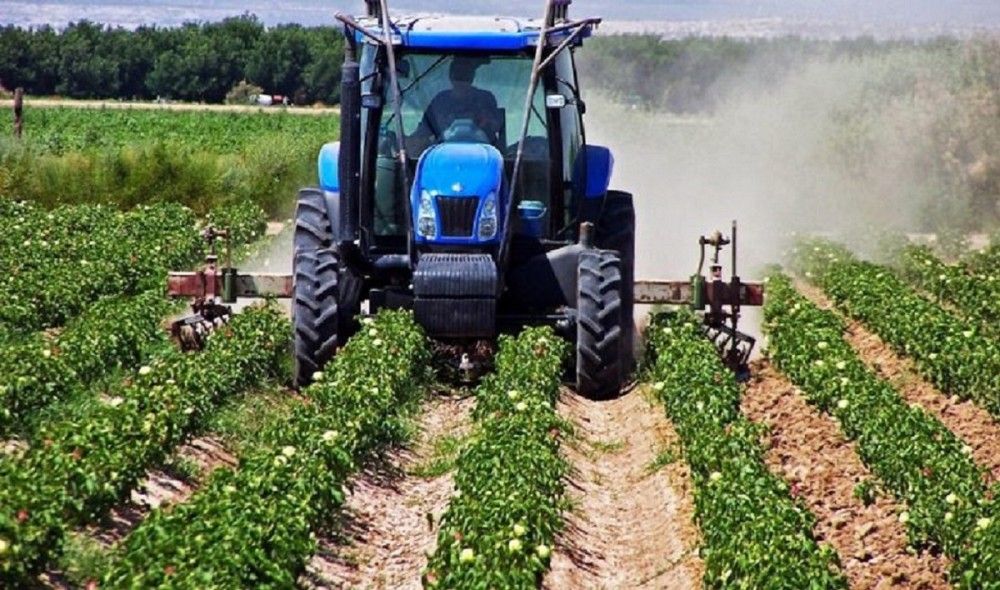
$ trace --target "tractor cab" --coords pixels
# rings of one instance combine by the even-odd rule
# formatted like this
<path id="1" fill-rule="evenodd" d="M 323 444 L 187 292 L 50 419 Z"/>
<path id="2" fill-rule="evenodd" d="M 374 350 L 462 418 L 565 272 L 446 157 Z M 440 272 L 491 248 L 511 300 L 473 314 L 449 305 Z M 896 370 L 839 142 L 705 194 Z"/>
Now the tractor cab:
<path id="1" fill-rule="evenodd" d="M 538 34 L 526 34 L 518 22 L 483 19 L 482 25 L 511 31 L 466 33 L 463 43 L 479 50 L 458 53 L 442 44 L 456 41 L 457 33 L 443 39 L 432 31 L 449 25 L 449 19 L 419 19 L 396 57 L 401 91 L 401 116 L 410 186 L 404 186 L 399 170 L 397 126 L 384 70 L 385 55 L 376 44 L 364 44 L 361 57 L 362 105 L 361 138 L 368 151 L 362 158 L 362 192 L 371 194 L 371 239 L 374 246 L 389 247 L 405 238 L 408 225 L 415 227 L 415 239 L 420 251 L 436 251 L 472 247 L 494 251 L 506 229 L 501 215 L 512 192 L 517 200 L 511 228 L 516 236 L 550 239 L 574 240 L 576 225 L 571 222 L 580 199 L 572 171 L 584 145 L 581 117 L 582 103 L 577 93 L 571 51 L 562 51 L 542 76 L 526 114 L 525 87 L 532 74 L 533 46 Z M 511 178 L 520 145 L 520 129 L 527 113 L 528 123 L 517 180 Z M 413 220 L 407 219 L 405 199 L 409 199 Z"/>
<path id="2" fill-rule="evenodd" d="M 540 74 L 529 104 L 525 96 L 541 31 L 536 20 L 460 17 L 426 17 L 407 21 L 393 30 L 395 75 L 399 88 L 399 113 L 394 107 L 388 53 L 378 18 L 359 19 L 353 37 L 358 46 L 360 107 L 359 221 L 366 249 L 387 253 L 404 251 L 410 228 L 417 253 L 476 249 L 495 253 L 507 230 L 504 212 L 511 206 L 511 239 L 576 241 L 585 181 L 583 115 L 584 104 L 579 95 L 572 49 L 589 36 L 596 21 L 582 23 L 571 45 L 555 50 L 573 31 L 550 37 L 542 55 L 552 58 Z M 336 188 L 337 178 L 332 177 L 341 143 L 325 147 L 328 172 L 324 188 Z M 521 151 L 516 180 L 512 176 Z M 527 119 L 527 128 L 522 141 L 521 128 Z M 611 160 L 602 172 L 609 177 Z"/>

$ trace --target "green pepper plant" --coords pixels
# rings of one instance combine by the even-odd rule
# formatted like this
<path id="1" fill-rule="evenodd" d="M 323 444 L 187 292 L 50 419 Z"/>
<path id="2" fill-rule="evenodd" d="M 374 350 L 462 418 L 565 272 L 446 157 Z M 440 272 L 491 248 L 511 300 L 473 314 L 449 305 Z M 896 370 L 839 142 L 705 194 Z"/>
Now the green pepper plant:
<path id="1" fill-rule="evenodd" d="M 678 431 L 695 486 L 695 513 L 704 540 L 699 552 L 705 563 L 703 584 L 706 588 L 839 589 L 848 587 L 835 552 L 828 546 L 818 544 L 812 533 L 815 517 L 790 496 L 788 484 L 767 469 L 759 440 L 762 429 L 740 414 L 741 390 L 730 371 L 722 365 L 712 344 L 704 337 L 698 318 L 687 311 L 657 315 L 646 333 L 653 360 L 648 374 L 656 393 Z"/>
<path id="2" fill-rule="evenodd" d="M 516 338 L 502 337 L 494 371 L 477 389 L 477 406 L 473 413 L 477 431 L 456 462 L 455 491 L 440 525 L 437 549 L 431 557 L 422 577 L 424 588 L 537 588 L 548 566 L 554 540 L 563 523 L 563 494 L 568 465 L 559 452 L 560 439 L 568 427 L 553 408 L 558 397 L 563 363 L 569 347 L 547 327 L 526 329 Z"/>

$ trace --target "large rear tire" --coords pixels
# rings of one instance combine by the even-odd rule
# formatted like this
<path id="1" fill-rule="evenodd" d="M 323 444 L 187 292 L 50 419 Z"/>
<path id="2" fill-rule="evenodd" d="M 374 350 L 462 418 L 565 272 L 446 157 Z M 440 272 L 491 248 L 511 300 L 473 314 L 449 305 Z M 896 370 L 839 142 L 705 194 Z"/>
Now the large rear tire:
<path id="1" fill-rule="evenodd" d="M 296 223 L 293 241 L 296 254 L 302 251 L 312 251 L 331 247 L 333 241 L 331 220 L 329 218 L 326 202 L 326 197 L 320 189 L 312 188 L 304 188 L 299 191 L 298 195 L 295 219 Z"/>
<path id="2" fill-rule="evenodd" d="M 616 252 L 605 250 L 587 250 L 580 254 L 578 269 L 576 367 L 576 386 L 580 394 L 595 399 L 604 399 L 612 397 L 620 390 L 625 372 L 623 362 L 622 298 L 621 293 L 622 284 L 621 261 Z"/>
<path id="3" fill-rule="evenodd" d="M 294 262 L 294 296 L 292 306 L 292 316 L 294 328 L 294 375 L 296 387 L 305 387 L 311 383 L 315 374 L 331 359 L 348 330 L 340 304 L 339 260 L 332 249 L 300 251 L 296 254 Z"/>
<path id="4" fill-rule="evenodd" d="M 636 332 L 634 314 L 635 253 L 635 213 L 633 197 L 629 192 L 609 191 L 605 198 L 604 207 L 596 225 L 595 243 L 598 248 L 616 251 L 621 261 L 622 288 L 621 286 L 623 336 L 621 340 L 623 350 L 622 355 L 623 371 L 627 376 L 635 367 Z"/>
<path id="5" fill-rule="evenodd" d="M 324 193 L 318 189 L 307 188 L 299 191 L 296 214 L 296 224 L 294 236 L 292 317 L 294 329 L 294 379 L 296 387 L 305 387 L 313 381 L 313 375 L 325 365 L 356 330 L 355 317 L 358 312 L 363 284 L 361 277 L 344 263 L 334 239 L 333 225 Z"/>

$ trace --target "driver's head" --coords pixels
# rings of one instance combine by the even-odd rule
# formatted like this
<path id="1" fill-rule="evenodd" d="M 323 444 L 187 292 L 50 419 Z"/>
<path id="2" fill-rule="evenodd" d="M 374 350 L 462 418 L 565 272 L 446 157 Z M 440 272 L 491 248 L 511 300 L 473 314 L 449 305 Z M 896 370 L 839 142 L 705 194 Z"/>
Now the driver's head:
<path id="1" fill-rule="evenodd" d="M 449 71 L 449 76 L 454 88 L 461 90 L 466 90 L 471 88 L 479 63 L 469 58 L 455 57 L 451 63 Z"/>

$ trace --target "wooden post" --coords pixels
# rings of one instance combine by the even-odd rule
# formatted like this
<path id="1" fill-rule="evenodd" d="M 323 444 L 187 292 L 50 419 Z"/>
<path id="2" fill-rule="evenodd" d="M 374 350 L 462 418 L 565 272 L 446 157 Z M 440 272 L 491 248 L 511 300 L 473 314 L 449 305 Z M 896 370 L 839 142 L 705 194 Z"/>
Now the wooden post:
<path id="1" fill-rule="evenodd" d="M 21 138 L 23 129 L 23 100 L 24 90 L 22 87 L 18 87 L 15 91 L 14 96 L 13 108 L 14 114 L 14 132 L 15 138 L 19 140 Z"/>

